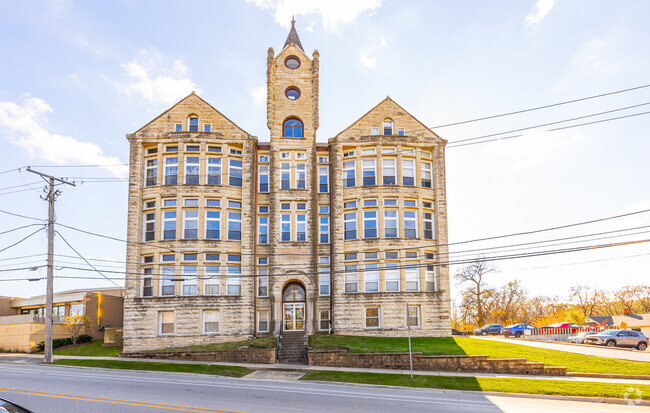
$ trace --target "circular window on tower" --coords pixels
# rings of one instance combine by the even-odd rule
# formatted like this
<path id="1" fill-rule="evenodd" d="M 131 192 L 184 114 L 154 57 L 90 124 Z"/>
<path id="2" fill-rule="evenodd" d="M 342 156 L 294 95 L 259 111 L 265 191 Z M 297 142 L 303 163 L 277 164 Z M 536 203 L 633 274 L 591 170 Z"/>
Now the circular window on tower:
<path id="1" fill-rule="evenodd" d="M 285 60 L 285 66 L 289 68 L 290 69 L 297 69 L 300 65 L 301 63 L 299 59 L 295 56 L 288 56 Z"/>
<path id="2" fill-rule="evenodd" d="M 288 99 L 293 100 L 297 100 L 300 96 L 300 90 L 296 87 L 291 86 L 293 87 L 289 87 L 285 90 L 285 94 Z"/>

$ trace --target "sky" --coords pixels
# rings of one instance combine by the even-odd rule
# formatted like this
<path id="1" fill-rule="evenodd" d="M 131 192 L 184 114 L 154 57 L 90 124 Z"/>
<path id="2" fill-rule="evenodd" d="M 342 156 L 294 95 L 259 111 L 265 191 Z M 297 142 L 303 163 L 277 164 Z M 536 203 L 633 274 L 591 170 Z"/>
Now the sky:
<path id="1" fill-rule="evenodd" d="M 48 216 L 39 178 L 23 169 L 27 166 L 77 182 L 76 187 L 63 186 L 55 206 L 58 223 L 122 239 L 126 237 L 127 185 L 124 181 L 129 148 L 125 138 L 193 90 L 261 142 L 270 139 L 265 117 L 266 49 L 282 50 L 294 14 L 296 27 L 308 56 L 317 48 L 320 53 L 320 141 L 327 141 L 388 95 L 450 143 L 446 153 L 449 241 L 456 258 L 499 255 L 650 239 L 650 215 L 646 213 L 533 234 L 460 244 L 464 241 L 566 225 L 650 209 L 650 115 L 646 114 L 551 132 L 544 130 L 650 111 L 650 87 L 543 109 L 453 126 L 447 124 L 552 104 L 650 84 L 649 26 L 650 2 L 525 0 L 500 2 L 359 0 L 90 1 L 59 0 L 21 2 L 0 0 L 0 143 L 0 209 L 42 219 Z M 650 281 L 650 242 L 584 251 L 495 261 L 498 272 L 489 275 L 488 283 L 497 286 L 518 278 L 531 295 L 557 295 L 565 299 L 573 285 L 584 284 L 608 290 Z M 45 270 L 12 270 L 45 264 L 45 256 L 22 257 L 47 252 L 45 231 L 5 250 L 40 227 L 34 226 L 8 231 L 39 222 L 0 213 L 0 296 L 32 296 L 44 293 L 45 281 L 24 281 L 45 276 Z M 58 231 L 75 249 L 101 269 L 122 271 L 126 244 L 60 227 Z M 630 107 L 634 108 L 499 136 L 524 136 L 453 148 L 453 141 L 530 127 Z M 55 291 L 112 286 L 107 280 L 55 279 Z M 57 237 L 55 266 L 85 266 L 61 238 Z M 97 273 L 60 269 L 54 275 L 100 277 Z M 515 245 L 505 251 L 478 249 Z M 452 281 L 452 297 L 456 297 L 460 288 Z M 451 266 L 452 276 L 460 266 Z M 520 245 L 550 240 L 555 242 Z"/>

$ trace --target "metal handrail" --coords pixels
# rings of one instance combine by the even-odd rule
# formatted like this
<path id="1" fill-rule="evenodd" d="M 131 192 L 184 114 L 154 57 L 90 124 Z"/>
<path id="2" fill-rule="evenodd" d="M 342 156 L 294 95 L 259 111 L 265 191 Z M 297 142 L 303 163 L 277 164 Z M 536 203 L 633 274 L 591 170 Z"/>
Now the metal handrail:
<path id="1" fill-rule="evenodd" d="M 283 330 L 283 321 L 281 321 L 279 333 L 277 338 L 276 355 L 276 359 L 279 355 L 280 340 Z"/>
<path id="2" fill-rule="evenodd" d="M 307 325 L 305 322 L 304 332 L 305 350 L 308 351 L 308 340 L 307 329 Z"/>

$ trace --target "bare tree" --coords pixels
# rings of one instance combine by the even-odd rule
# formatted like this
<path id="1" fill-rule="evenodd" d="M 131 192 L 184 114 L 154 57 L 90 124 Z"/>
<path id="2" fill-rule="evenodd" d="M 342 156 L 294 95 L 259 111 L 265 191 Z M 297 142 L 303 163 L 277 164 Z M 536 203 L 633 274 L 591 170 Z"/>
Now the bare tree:
<path id="1" fill-rule="evenodd" d="M 489 287 L 484 279 L 487 274 L 497 270 L 493 265 L 482 258 L 478 258 L 473 262 L 463 267 L 455 276 L 459 285 L 469 285 L 462 293 L 463 301 L 462 305 L 467 310 L 475 307 L 476 323 L 481 327 L 485 320 L 486 301 L 487 297 L 493 290 Z"/>
<path id="2" fill-rule="evenodd" d="M 592 288 L 587 285 L 578 285 L 570 288 L 571 293 L 570 297 L 576 301 L 582 312 L 585 318 L 593 316 L 596 309 L 602 302 L 605 295 L 602 292 Z"/>
<path id="3" fill-rule="evenodd" d="M 494 319 L 504 325 L 509 324 L 521 319 L 523 313 L 522 308 L 526 306 L 527 296 L 527 292 L 522 286 L 519 280 L 515 280 L 509 282 L 496 290 L 492 296 L 491 305 L 490 305 Z"/>

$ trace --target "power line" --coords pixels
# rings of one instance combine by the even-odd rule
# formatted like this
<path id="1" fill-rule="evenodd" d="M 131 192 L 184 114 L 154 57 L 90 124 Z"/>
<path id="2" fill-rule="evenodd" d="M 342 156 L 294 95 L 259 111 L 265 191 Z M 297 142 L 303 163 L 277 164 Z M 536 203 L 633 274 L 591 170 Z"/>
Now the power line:
<path id="1" fill-rule="evenodd" d="M 502 249 L 499 253 L 517 251 L 529 249 L 538 247 L 532 246 L 527 247 L 503 250 L 504 248 L 508 248 L 554 242 L 580 238 L 590 237 L 607 234 L 617 233 L 650 227 L 650 226 L 636 227 L 575 236 L 530 242 L 491 247 L 452 252 L 445 254 L 438 252 L 436 255 L 436 259 L 453 255 L 455 257 L 473 255 L 489 250 Z M 547 247 L 594 241 L 622 237 L 626 237 L 648 233 L 650 231 L 640 231 L 640 232 L 589 239 L 546 245 L 542 246 Z M 115 264 L 130 264 L 148 266 L 142 262 L 123 261 L 86 258 L 90 261 L 96 261 L 107 262 Z M 210 267 L 218 264 L 216 262 L 199 265 L 188 261 L 174 266 L 190 265 L 199 268 Z M 305 264 L 275 264 L 274 268 L 302 268 Z M 123 265 L 97 265 L 103 268 L 123 268 Z M 79 259 L 79 257 L 56 254 L 59 257 Z M 67 264 L 78 264 L 74 262 L 62 261 L 58 261 Z M 379 259 L 379 261 L 390 261 L 390 259 Z M 351 260 L 347 262 L 362 261 L 360 260 Z M 165 265 L 163 261 L 157 265 Z M 265 254 L 258 254 L 261 258 Z M 228 253 L 223 254 L 228 255 Z"/>
<path id="2" fill-rule="evenodd" d="M 393 248 L 384 250 L 389 252 L 393 251 L 410 250 L 435 247 L 439 248 L 444 246 L 459 245 L 476 242 L 526 235 L 568 228 L 627 217 L 639 214 L 650 212 L 650 209 L 646 209 L 623 214 L 575 223 L 559 226 L 528 231 L 481 238 L 444 244 L 430 243 L 418 246 L 411 246 L 399 248 Z M 91 235 L 115 240 L 120 242 L 131 243 L 165 249 L 171 252 L 181 252 L 190 250 L 178 249 L 173 249 L 144 242 L 133 242 L 84 230 L 59 223 L 58 225 L 67 228 Z M 309 254 L 303 254 L 271 253 L 267 254 L 251 253 L 238 253 L 238 255 L 253 255 L 258 256 L 262 255 L 269 256 L 319 256 L 324 254 L 313 253 Z M 340 253 L 332 252 L 332 254 L 345 254 L 345 252 Z"/>
<path id="3" fill-rule="evenodd" d="M 0 188 L 0 191 L 5 190 L 11 189 L 28 186 L 39 185 L 39 186 L 43 184 L 41 181 L 36 181 L 34 182 L 26 183 L 18 185 L 10 186 L 8 187 Z"/>
<path id="4" fill-rule="evenodd" d="M 0 231 L 0 235 L 3 235 L 12 232 L 22 229 L 34 226 L 41 226 L 41 224 L 31 224 L 19 227 L 18 227 L 8 230 L 1 232 Z"/>
<path id="5" fill-rule="evenodd" d="M 542 134 L 562 130 L 570 129 L 578 127 L 601 123 L 644 115 L 649 114 L 650 111 L 643 112 L 634 114 L 611 118 L 589 122 L 573 125 L 555 128 L 547 130 L 535 131 L 532 133 L 537 134 Z M 479 144 L 491 142 L 501 140 L 505 140 L 517 138 L 525 136 L 530 136 L 530 134 L 519 134 L 506 137 L 489 139 L 476 142 L 471 142 L 456 144 L 451 144 L 446 147 L 451 148 L 474 145 Z"/>
<path id="6" fill-rule="evenodd" d="M 56 231 L 55 232 L 66 244 L 71 249 L 92 268 L 98 273 L 110 281 L 117 286 L 118 286 L 118 284 L 109 279 L 100 271 L 96 268 L 81 254 L 73 247 L 70 244 L 60 232 Z"/>
<path id="7" fill-rule="evenodd" d="M 3 210 L 0 210 L 0 212 L 6 214 L 10 215 L 27 219 L 35 220 L 40 221 L 47 221 L 47 220 L 39 218 L 32 217 L 19 214 Z"/>
<path id="8" fill-rule="evenodd" d="M 42 227 L 38 229 L 20 240 L 8 246 L 1 249 L 0 248 L 0 252 L 4 252 L 4 251 L 9 249 L 21 243 L 37 233 L 41 231 L 46 227 L 44 226 L 40 226 Z"/>
<path id="9" fill-rule="evenodd" d="M 641 240 L 627 241 L 622 242 L 574 247 L 570 248 L 523 253 L 480 258 L 485 261 L 499 261 L 552 255 L 616 247 L 640 244 L 650 242 L 650 238 Z M 374 271 L 397 269 L 420 268 L 430 266 L 436 267 L 452 265 L 460 265 L 475 262 L 476 258 L 452 261 L 420 263 L 406 263 L 402 265 L 378 267 L 371 270 Z M 278 274 L 243 274 L 216 274 L 212 277 L 199 276 L 195 275 L 197 279 L 226 278 L 244 278 L 274 276 L 280 276 L 287 275 L 286 273 Z M 332 270 L 325 272 L 301 272 L 302 275 L 338 274 L 368 272 L 367 269 L 355 268 L 357 269 Z M 140 272 L 106 270 L 103 272 L 107 273 L 142 276 Z M 68 269 L 82 271 L 96 271 L 87 268 L 64 266 L 60 266 L 58 270 Z M 182 274 L 151 273 L 152 276 L 159 276 L 156 279 L 166 276 L 182 277 Z M 357 267 L 359 265 L 351 264 Z"/>
<path id="10" fill-rule="evenodd" d="M 639 86 L 591 96 L 555 103 L 526 109 L 477 118 L 451 123 L 428 127 L 427 129 L 441 128 L 476 122 L 501 117 L 524 113 L 549 108 L 569 104 L 592 99 L 628 92 L 645 88 L 650 87 L 650 84 L 648 84 Z"/>
<path id="11" fill-rule="evenodd" d="M 642 106 L 650 105 L 650 102 L 644 103 L 606 111 L 582 116 L 551 122 L 523 128 L 515 129 L 507 131 L 496 133 L 475 137 L 456 140 L 451 141 L 452 144 L 468 141 L 477 140 L 500 135 L 510 133 L 533 129 L 535 128 L 548 126 L 578 120 L 601 115 L 625 110 Z"/>

